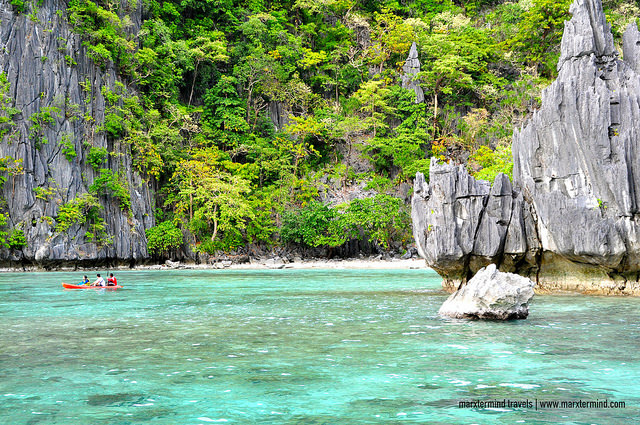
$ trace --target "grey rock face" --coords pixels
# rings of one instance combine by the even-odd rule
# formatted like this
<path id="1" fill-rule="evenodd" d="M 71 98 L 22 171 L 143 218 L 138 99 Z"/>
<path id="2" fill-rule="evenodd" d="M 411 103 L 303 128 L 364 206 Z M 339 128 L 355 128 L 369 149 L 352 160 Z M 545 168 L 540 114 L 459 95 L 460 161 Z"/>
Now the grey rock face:
<path id="1" fill-rule="evenodd" d="M 90 262 L 114 262 L 129 263 L 147 258 L 145 230 L 154 224 L 149 186 L 133 170 L 130 148 L 125 144 L 109 138 L 99 127 L 104 121 L 106 104 L 102 88 L 114 90 L 118 78 L 112 66 L 102 70 L 89 58 L 79 36 L 71 32 L 64 15 L 56 12 L 67 8 L 66 1 L 46 0 L 37 10 L 36 19 L 31 19 L 27 13 L 16 13 L 9 0 L 0 0 L 0 72 L 5 74 L 9 83 L 10 106 L 20 111 L 14 118 L 15 126 L 11 126 L 0 142 L 0 157 L 11 157 L 11 164 L 21 165 L 23 170 L 8 178 L 0 193 L 2 212 L 9 216 L 9 227 L 23 229 L 28 245 L 22 250 L 0 250 L 0 262 L 34 262 L 43 265 Z M 111 244 L 98 246 L 86 236 L 88 228 L 76 224 L 63 233 L 55 231 L 56 222 L 61 206 L 84 194 L 99 174 L 87 161 L 90 146 L 107 149 L 110 153 L 102 166 L 118 174 L 128 187 L 131 197 L 131 209 L 126 212 L 121 212 L 118 200 L 106 195 L 99 196 L 107 235 L 113 239 Z M 131 11 L 132 26 L 140 26 L 140 9 Z M 66 158 L 63 142 L 72 146 L 77 156 Z M 34 125 L 38 117 L 48 117 L 39 130 Z"/>
<path id="2" fill-rule="evenodd" d="M 558 70 L 560 70 L 566 61 L 585 56 L 593 55 L 597 57 L 607 57 L 617 56 L 617 52 L 614 45 L 610 26 L 606 21 L 600 0 L 575 0 L 570 7 L 569 11 L 573 17 L 570 21 L 566 21 L 561 46 L 561 54 L 558 65 Z"/>
<path id="3" fill-rule="evenodd" d="M 495 264 L 491 264 L 485 268 L 482 268 L 465 286 L 449 296 L 438 311 L 440 315 L 456 318 L 475 319 L 492 319 L 496 320 L 525 319 L 529 313 L 528 303 L 534 295 L 534 282 L 525 277 L 510 273 L 504 273 L 497 270 Z"/>
<path id="4" fill-rule="evenodd" d="M 279 101 L 270 101 L 269 104 L 269 115 L 272 122 L 274 126 L 276 131 L 282 131 L 289 122 L 288 118 L 291 111 L 287 110 L 289 106 Z"/>
<path id="5" fill-rule="evenodd" d="M 483 265 L 494 261 L 501 270 L 516 272 L 535 279 L 541 291 L 570 290 L 610 294 L 640 294 L 638 275 L 640 269 L 640 74 L 636 71 L 640 55 L 639 34 L 634 23 L 624 34 L 624 61 L 619 60 L 600 2 L 576 0 L 571 7 L 572 19 L 565 24 L 558 78 L 542 93 L 542 106 L 522 129 L 513 132 L 513 189 L 499 176 L 481 208 L 448 208 L 466 198 L 467 186 L 482 187 L 482 183 L 472 183 L 443 185 L 442 181 L 461 180 L 462 171 L 450 166 L 435 165 L 429 187 L 415 190 L 415 198 L 420 198 L 432 208 L 424 212 L 419 206 L 420 199 L 414 202 L 415 235 L 427 262 L 445 277 L 445 286 L 451 289 L 464 282 Z M 426 229 L 437 224 L 457 235 L 426 235 Z M 442 257 L 452 252 L 452 244 L 458 247 L 456 261 L 443 261 Z M 475 228 L 475 232 L 460 232 L 464 224 Z M 471 243 L 473 250 L 463 249 Z M 426 192 L 434 199 L 424 198 Z"/>
<path id="6" fill-rule="evenodd" d="M 623 54 L 624 62 L 637 73 L 640 73 L 640 50 L 638 46 L 640 42 L 640 33 L 635 23 L 630 23 L 623 35 Z"/>
<path id="7" fill-rule="evenodd" d="M 497 176 L 493 185 L 488 182 L 475 180 L 462 165 L 439 164 L 432 158 L 430 168 L 430 184 L 426 185 L 423 174 L 418 173 L 414 182 L 414 194 L 412 200 L 413 233 L 420 255 L 444 277 L 443 285 L 449 290 L 455 290 L 461 282 L 467 281 L 475 271 L 488 264 L 501 261 L 506 254 L 513 265 L 524 261 L 530 246 L 535 247 L 535 242 L 528 244 L 525 220 L 531 220 L 524 213 L 522 196 L 514 190 L 508 177 L 502 173 Z M 536 240 L 535 234 L 531 239 Z"/>
<path id="8" fill-rule="evenodd" d="M 402 84 L 402 88 L 413 90 L 416 96 L 415 103 L 420 103 L 424 102 L 424 93 L 416 77 L 416 76 L 420 71 L 420 62 L 418 58 L 417 46 L 415 42 L 412 43 L 409 54 L 405 63 L 403 66 Z"/>

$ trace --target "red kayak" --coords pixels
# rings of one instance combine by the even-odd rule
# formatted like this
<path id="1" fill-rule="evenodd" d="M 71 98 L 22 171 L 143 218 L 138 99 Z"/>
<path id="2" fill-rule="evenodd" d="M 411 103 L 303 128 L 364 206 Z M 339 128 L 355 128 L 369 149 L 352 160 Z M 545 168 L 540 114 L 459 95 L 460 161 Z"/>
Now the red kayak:
<path id="1" fill-rule="evenodd" d="M 121 289 L 122 287 L 121 285 L 111 286 L 98 286 L 78 285 L 65 283 L 63 282 L 62 284 L 63 288 L 68 289 Z"/>

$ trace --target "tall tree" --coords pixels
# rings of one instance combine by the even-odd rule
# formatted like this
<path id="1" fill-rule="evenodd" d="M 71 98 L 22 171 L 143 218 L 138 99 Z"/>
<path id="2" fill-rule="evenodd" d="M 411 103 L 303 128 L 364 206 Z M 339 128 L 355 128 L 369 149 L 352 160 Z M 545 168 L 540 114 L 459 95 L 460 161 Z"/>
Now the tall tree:
<path id="1" fill-rule="evenodd" d="M 219 163 L 221 156 L 220 152 L 215 149 L 200 150 L 195 154 L 193 159 L 181 161 L 178 165 L 173 177 L 179 190 L 175 197 L 176 209 L 180 214 L 188 212 L 194 234 L 200 230 L 211 230 L 211 241 L 215 241 L 219 232 L 224 232 L 232 229 L 241 230 L 246 228 L 247 221 L 255 216 L 246 195 L 251 191 L 249 181 L 241 177 L 230 173 L 222 168 Z"/>
<path id="2" fill-rule="evenodd" d="M 208 36 L 200 36 L 188 44 L 190 48 L 189 53 L 192 58 L 194 68 L 192 81 L 188 104 L 191 105 L 194 89 L 199 67 L 202 62 L 214 62 L 225 61 L 229 59 L 229 57 L 226 53 L 226 40 L 224 39 L 224 35 L 218 32 L 214 32 Z"/>
<path id="3" fill-rule="evenodd" d="M 384 80 L 371 80 L 362 84 L 359 90 L 353 94 L 353 98 L 358 101 L 360 106 L 359 110 L 365 115 L 364 121 L 368 128 L 373 129 L 373 137 L 375 138 L 378 130 L 384 130 L 389 126 L 384 122 L 387 116 L 393 115 L 395 111 L 395 107 L 390 104 L 388 100 L 391 90 L 386 87 Z"/>

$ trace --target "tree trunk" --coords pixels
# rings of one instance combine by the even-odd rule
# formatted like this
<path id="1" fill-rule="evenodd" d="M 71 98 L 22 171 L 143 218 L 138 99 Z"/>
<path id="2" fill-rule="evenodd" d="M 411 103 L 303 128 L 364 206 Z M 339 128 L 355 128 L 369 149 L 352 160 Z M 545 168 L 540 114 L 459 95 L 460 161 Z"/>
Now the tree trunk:
<path id="1" fill-rule="evenodd" d="M 434 113 L 433 122 L 434 128 L 433 130 L 434 140 L 436 135 L 437 129 L 437 123 L 438 103 L 438 95 L 436 90 L 434 93 Z"/>
<path id="2" fill-rule="evenodd" d="M 213 242 L 215 239 L 217 235 L 218 227 L 218 222 L 217 218 L 214 218 L 213 222 L 214 226 L 213 235 L 212 233 L 211 241 Z M 214 214 L 216 213 L 218 208 L 217 205 L 214 208 Z"/>
<path id="3" fill-rule="evenodd" d="M 433 134 L 433 139 L 435 139 L 437 134 L 438 127 L 437 125 L 438 103 L 438 94 L 441 81 L 444 79 L 440 78 L 435 82 L 434 87 L 434 106 L 433 127 L 434 125 Z"/>
<path id="4" fill-rule="evenodd" d="M 193 218 L 193 192 L 192 194 L 193 186 L 193 179 L 191 176 L 190 181 L 190 187 L 191 191 L 189 195 L 190 202 L 189 207 L 189 217 L 191 221 Z"/>
<path id="5" fill-rule="evenodd" d="M 335 87 L 336 105 L 340 104 L 339 103 L 339 90 L 338 83 L 339 85 L 338 75 L 338 71 L 337 64 L 334 70 L 335 83 Z"/>
<path id="6" fill-rule="evenodd" d="M 348 144 L 348 149 L 346 161 L 346 167 L 345 174 L 343 180 L 343 194 L 347 193 L 346 192 L 346 189 L 348 177 L 348 172 L 350 167 L 350 163 L 352 148 L 352 144 L 349 137 L 347 137 L 346 140 Z"/>
<path id="7" fill-rule="evenodd" d="M 214 230 L 211 239 L 212 243 L 214 241 L 217 235 L 218 225 L 218 221 L 216 220 L 214 220 Z"/>
<path id="8" fill-rule="evenodd" d="M 247 93 L 248 97 L 247 98 L 247 108 L 246 114 L 247 112 L 246 120 L 248 125 L 250 125 L 250 114 L 252 97 L 253 83 L 254 82 L 249 82 L 247 89 Z"/>
<path id="9" fill-rule="evenodd" d="M 190 107 L 191 103 L 194 90 L 195 82 L 197 74 L 197 71 L 199 64 L 200 61 L 196 61 L 196 65 L 195 68 L 194 73 L 190 95 L 188 104 Z"/>

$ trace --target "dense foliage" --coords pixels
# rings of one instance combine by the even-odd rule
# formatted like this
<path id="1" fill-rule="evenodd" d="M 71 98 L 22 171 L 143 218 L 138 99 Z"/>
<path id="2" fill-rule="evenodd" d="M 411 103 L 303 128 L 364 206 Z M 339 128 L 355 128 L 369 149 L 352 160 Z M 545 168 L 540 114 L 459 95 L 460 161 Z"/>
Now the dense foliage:
<path id="1" fill-rule="evenodd" d="M 564 20 L 568 18 L 569 0 L 472 1 L 462 2 L 426 0 L 394 1 L 331 0 L 249 1 L 146 0 L 142 3 L 71 0 L 65 14 L 73 29 L 82 36 L 87 54 L 101 67 L 115 67 L 123 83 L 101 89 L 106 105 L 105 120 L 96 129 L 131 150 L 135 169 L 158 189 L 158 226 L 148 234 L 150 252 L 163 255 L 183 242 L 180 229 L 187 230 L 200 251 L 230 250 L 249 243 L 336 247 L 351 239 L 367 239 L 384 248 L 400 247 L 410 240 L 407 207 L 399 197 L 401 183 L 410 183 L 418 170 L 428 175 L 431 155 L 445 161 L 466 162 L 478 178 L 493 179 L 498 172 L 511 173 L 510 134 L 537 105 L 540 90 L 554 78 Z M 124 212 L 131 202 L 126 182 L 103 166 L 111 152 L 87 144 L 86 158 L 99 175 L 91 187 L 92 195 L 62 205 L 57 230 L 62 231 L 70 223 L 86 219 L 100 227 L 94 195 L 116 198 Z M 414 92 L 401 88 L 402 66 L 414 41 L 423 67 L 417 77 L 424 91 L 425 101 L 416 105 Z M 622 0 L 605 1 L 606 12 L 615 19 L 614 36 L 639 13 L 635 3 Z M 56 117 L 58 110 L 49 109 L 33 119 L 33 138 L 39 137 L 38 129 Z M 8 131 L 13 111 L 6 110 L 0 97 L 0 131 Z M 63 153 L 71 162 L 78 155 L 63 139 Z M 130 17 L 140 7 L 144 18 L 139 28 Z M 344 199 L 362 198 L 362 187 L 379 195 L 344 203 Z M 17 11 L 24 11 L 24 3 L 13 4 Z"/>
<path id="2" fill-rule="evenodd" d="M 181 230 L 171 221 L 165 221 L 147 230 L 146 231 L 149 252 L 153 255 L 160 255 L 167 254 L 172 250 L 178 249 L 183 244 L 183 236 Z"/>
<path id="3" fill-rule="evenodd" d="M 372 242 L 385 249 L 389 249 L 391 242 L 398 239 L 404 244 L 409 237 L 410 218 L 408 208 L 400 199 L 386 195 L 377 195 L 373 197 L 360 199 L 332 208 L 318 202 L 312 202 L 295 211 L 288 211 L 284 214 L 281 235 L 282 240 L 286 242 L 293 242 L 311 247 L 325 246 L 334 247 L 340 246 L 349 240 L 358 239 Z"/>
<path id="4" fill-rule="evenodd" d="M 104 220 L 100 215 L 102 207 L 94 195 L 89 193 L 85 193 L 60 206 L 59 212 L 56 218 L 57 223 L 55 227 L 55 232 L 64 234 L 75 224 L 79 224 L 86 225 L 87 230 L 84 235 L 88 241 L 93 242 L 99 245 L 110 244 L 110 237 L 106 234 Z"/>

